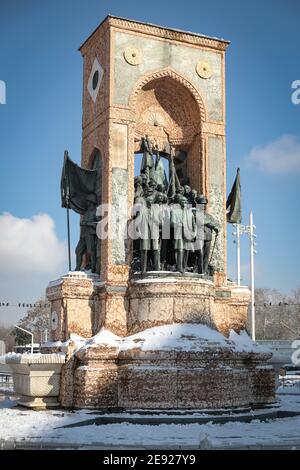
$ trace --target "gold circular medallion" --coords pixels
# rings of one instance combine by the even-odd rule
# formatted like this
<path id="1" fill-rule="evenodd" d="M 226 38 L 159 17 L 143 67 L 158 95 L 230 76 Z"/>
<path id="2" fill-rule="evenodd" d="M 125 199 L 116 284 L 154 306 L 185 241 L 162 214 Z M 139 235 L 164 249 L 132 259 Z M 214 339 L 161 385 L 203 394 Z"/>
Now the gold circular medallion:
<path id="1" fill-rule="evenodd" d="M 142 59 L 142 55 L 140 49 L 137 49 L 139 48 L 128 46 L 124 51 L 124 57 L 127 63 L 131 65 L 138 65 L 141 63 Z"/>
<path id="2" fill-rule="evenodd" d="M 199 61 L 196 66 L 196 71 L 199 76 L 204 79 L 207 79 L 211 77 L 213 72 L 212 73 L 212 68 L 210 64 L 207 62 L 203 61 Z"/>

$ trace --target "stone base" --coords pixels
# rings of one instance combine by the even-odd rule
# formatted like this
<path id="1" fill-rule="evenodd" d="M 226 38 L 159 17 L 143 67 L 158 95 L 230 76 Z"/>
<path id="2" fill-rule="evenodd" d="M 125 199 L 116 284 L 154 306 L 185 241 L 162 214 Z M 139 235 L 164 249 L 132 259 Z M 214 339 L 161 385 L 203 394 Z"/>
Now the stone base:
<path id="1" fill-rule="evenodd" d="M 33 409 L 49 409 L 56 408 L 60 407 L 60 403 L 58 402 L 57 397 L 36 397 L 22 396 L 17 401 L 18 405 Z"/>
<path id="2" fill-rule="evenodd" d="M 217 332 L 213 332 L 213 339 L 197 336 L 197 328 L 205 328 L 204 333 L 209 332 L 208 338 L 213 330 L 204 326 L 188 325 L 189 331 L 185 325 L 162 326 L 167 329 L 166 339 L 180 333 L 180 329 L 183 328 L 180 343 L 184 342 L 183 347 L 163 345 L 163 339 L 155 330 L 152 338 L 155 343 L 152 348 L 151 329 L 145 336 L 143 332 L 124 339 L 114 340 L 115 344 L 104 344 L 107 340 L 101 344 L 101 338 L 95 338 L 95 343 L 79 350 L 75 355 L 75 361 L 70 362 L 72 372 L 68 375 L 68 363 L 64 372 L 69 385 L 67 393 L 72 389 L 72 398 L 67 405 L 77 408 L 116 409 L 132 410 L 137 409 L 149 410 L 190 409 L 209 409 L 255 407 L 275 402 L 275 376 L 272 367 L 264 365 L 272 354 L 262 351 L 257 346 L 241 348 L 238 344 L 240 339 L 238 334 L 235 339 L 227 339 Z M 61 395 L 60 399 L 62 404 L 66 403 L 65 397 Z M 74 380 L 70 384 L 70 375 Z M 190 332 L 196 330 L 195 336 Z"/>
<path id="3" fill-rule="evenodd" d="M 218 287 L 214 281 L 197 274 L 187 273 L 183 275 L 176 273 L 153 272 L 140 279 L 134 279 L 130 282 L 128 290 L 128 300 L 129 304 L 128 311 L 127 330 L 129 334 L 160 325 L 176 323 L 189 323 L 206 324 L 228 336 L 231 329 L 239 331 L 245 328 L 250 295 L 248 287 L 237 286 L 234 284 Z"/>
<path id="4" fill-rule="evenodd" d="M 149 272 L 142 278 L 136 275 L 127 285 L 113 285 L 100 281 L 98 277 L 82 272 L 71 272 L 56 281 L 51 282 L 47 289 L 47 296 L 51 304 L 52 319 L 57 319 L 51 330 L 51 341 L 66 341 L 73 332 L 87 339 L 96 334 L 103 326 L 118 335 L 124 336 L 156 326 L 175 323 L 196 323 L 209 325 L 226 335 L 232 329 L 239 331 L 245 328 L 250 292 L 247 287 L 239 287 L 234 284 L 219 286 L 215 279 L 192 273 L 181 274 L 174 272 Z"/>

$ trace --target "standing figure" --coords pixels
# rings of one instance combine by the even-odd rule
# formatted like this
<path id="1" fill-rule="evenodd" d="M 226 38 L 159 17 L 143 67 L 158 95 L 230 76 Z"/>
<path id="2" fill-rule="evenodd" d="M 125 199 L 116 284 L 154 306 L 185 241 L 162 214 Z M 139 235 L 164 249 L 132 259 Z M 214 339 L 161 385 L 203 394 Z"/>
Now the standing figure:
<path id="1" fill-rule="evenodd" d="M 141 176 L 136 176 L 134 179 L 134 187 L 135 191 L 134 198 L 134 202 L 139 198 L 142 196 L 143 192 L 143 181 Z"/>
<path id="2" fill-rule="evenodd" d="M 190 204 L 192 204 L 193 207 L 196 207 L 197 202 L 196 202 L 198 194 L 197 191 L 198 190 L 192 189 L 190 193 L 189 198 L 188 200 Z"/>
<path id="3" fill-rule="evenodd" d="M 159 255 L 159 225 L 158 214 L 154 206 L 152 209 L 152 205 L 155 199 L 151 196 L 145 197 L 145 204 L 141 206 L 139 216 L 140 238 L 141 267 L 142 274 L 147 273 L 148 263 L 148 256 L 150 252 L 152 252 L 154 261 L 154 270 L 158 272 L 160 268 Z"/>
<path id="4" fill-rule="evenodd" d="M 161 187 L 163 192 L 165 191 L 168 185 L 168 183 L 163 163 L 159 152 L 158 145 L 156 145 L 155 148 L 155 152 L 156 156 L 155 161 L 155 165 L 154 178 L 157 185 Z"/>
<path id="5" fill-rule="evenodd" d="M 194 217 L 192 212 L 187 207 L 187 199 L 183 196 L 179 194 L 176 194 L 175 199 L 175 203 L 171 209 L 171 225 L 174 230 L 174 245 L 176 264 L 178 272 L 184 273 L 186 263 L 188 258 L 189 252 L 191 249 L 191 245 L 195 236 L 195 226 L 193 220 Z"/>
<path id="6" fill-rule="evenodd" d="M 204 274 L 204 270 L 203 263 L 204 259 L 203 255 L 204 251 L 204 228 L 205 208 L 207 201 L 206 197 L 203 195 L 199 195 L 196 199 L 196 207 L 193 209 L 195 213 L 196 225 L 196 236 L 194 248 L 196 257 L 195 262 L 196 262 L 197 270 L 198 274 Z"/>
<path id="7" fill-rule="evenodd" d="M 213 230 L 218 236 L 219 230 L 219 226 L 218 222 L 214 218 L 214 217 L 205 211 L 204 216 L 204 236 L 203 259 L 203 273 L 206 274 L 208 273 L 210 252 L 211 248 L 212 236 Z M 205 196 L 201 196 L 202 204 L 206 206 L 208 202 L 207 198 Z"/>
<path id="8" fill-rule="evenodd" d="M 188 266 L 190 254 L 194 252 L 195 246 L 195 241 L 197 232 L 196 227 L 196 220 L 193 207 L 189 202 L 187 198 L 185 198 L 183 210 L 183 229 L 184 251 L 184 256 L 183 260 L 184 264 L 184 271 Z"/>
<path id="9" fill-rule="evenodd" d="M 97 242 L 96 227 L 98 221 L 96 215 L 96 204 L 97 206 L 96 194 L 91 194 L 87 196 L 86 202 L 87 208 L 83 215 L 81 219 L 80 226 L 80 239 L 75 250 L 76 254 L 76 270 L 80 272 L 82 265 L 83 255 L 87 254 L 90 258 L 90 267 L 92 272 L 95 273 L 97 268 Z M 89 266 L 89 265 L 85 265 L 86 270 Z"/>
<path id="10" fill-rule="evenodd" d="M 154 173 L 154 163 L 152 146 L 151 142 L 148 137 L 148 135 L 146 135 L 146 136 L 142 138 L 141 150 L 143 151 L 143 156 L 142 160 L 140 173 L 145 175 L 147 183 L 149 183 L 150 179 L 153 179 Z"/>
<path id="11" fill-rule="evenodd" d="M 159 201 L 161 201 L 160 224 L 160 262 L 161 268 L 163 271 L 166 267 L 167 261 L 167 255 L 168 245 L 170 241 L 170 208 L 168 204 L 168 198 L 166 194 L 162 193 L 158 193 Z"/>

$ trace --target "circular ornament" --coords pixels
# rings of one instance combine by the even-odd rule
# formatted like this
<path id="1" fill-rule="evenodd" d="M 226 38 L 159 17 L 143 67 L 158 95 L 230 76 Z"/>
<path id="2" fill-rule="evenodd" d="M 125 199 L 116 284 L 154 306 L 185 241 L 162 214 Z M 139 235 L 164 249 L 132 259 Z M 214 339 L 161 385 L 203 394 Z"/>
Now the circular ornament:
<path id="1" fill-rule="evenodd" d="M 128 46 L 124 51 L 124 57 L 127 63 L 134 66 L 140 64 L 142 60 L 142 54 L 139 48 Z"/>
<path id="2" fill-rule="evenodd" d="M 200 77 L 204 79 L 209 79 L 212 75 L 212 68 L 210 64 L 208 62 L 204 61 L 199 61 L 196 66 L 196 71 L 199 76 Z"/>

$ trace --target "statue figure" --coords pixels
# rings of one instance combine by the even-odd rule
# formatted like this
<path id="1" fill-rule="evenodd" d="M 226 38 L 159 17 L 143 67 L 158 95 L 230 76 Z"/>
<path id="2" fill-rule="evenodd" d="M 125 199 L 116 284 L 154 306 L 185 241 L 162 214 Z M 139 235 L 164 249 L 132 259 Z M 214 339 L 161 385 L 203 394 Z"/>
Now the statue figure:
<path id="1" fill-rule="evenodd" d="M 134 198 L 134 202 L 139 198 L 142 196 L 143 192 L 143 180 L 141 176 L 136 176 L 134 179 L 134 187 L 135 191 Z"/>
<path id="2" fill-rule="evenodd" d="M 193 249 L 192 244 L 195 237 L 195 229 L 194 216 L 191 208 L 186 207 L 188 202 L 186 198 L 180 194 L 176 194 L 175 199 L 175 205 L 171 209 L 171 224 L 174 229 L 174 246 L 177 271 L 183 273 L 189 256 L 189 251 Z"/>
<path id="3" fill-rule="evenodd" d="M 142 172 L 140 176 L 142 179 L 142 184 L 143 192 L 147 186 L 148 188 L 148 180 L 147 176 L 143 173 Z"/>
<path id="4" fill-rule="evenodd" d="M 204 222 L 205 212 L 204 212 L 207 199 L 204 195 L 199 195 L 196 199 L 197 204 L 194 210 L 196 222 L 196 237 L 194 247 L 195 254 L 196 258 L 195 260 L 198 274 L 204 274 L 203 261 L 204 239 Z"/>
<path id="5" fill-rule="evenodd" d="M 191 194 L 191 187 L 188 185 L 184 185 L 183 188 L 183 194 L 187 199 L 189 201 Z"/>
<path id="6" fill-rule="evenodd" d="M 219 230 L 219 226 L 218 222 L 214 218 L 214 217 L 205 211 L 204 216 L 204 239 L 203 250 L 202 273 L 207 274 L 209 266 L 209 259 L 211 247 L 212 237 L 213 230 L 218 236 Z M 199 198 L 199 203 L 205 206 L 207 205 L 208 201 L 206 197 L 202 195 Z"/>
<path id="7" fill-rule="evenodd" d="M 167 260 L 167 254 L 168 246 L 170 239 L 170 212 L 168 204 L 168 198 L 166 194 L 159 192 L 158 195 L 158 203 L 161 204 L 160 225 L 160 263 L 161 269 L 165 269 L 166 264 Z"/>
<path id="8" fill-rule="evenodd" d="M 147 179 L 148 184 L 151 178 L 153 179 L 154 173 L 154 166 L 153 151 L 151 142 L 148 137 L 148 135 L 146 135 L 146 136 L 142 138 L 141 150 L 143 151 L 143 156 L 141 164 L 141 168 L 140 173 L 145 175 Z"/>
<path id="9" fill-rule="evenodd" d="M 82 265 L 83 255 L 87 253 L 90 258 L 90 267 L 92 272 L 95 273 L 97 268 L 97 244 L 96 227 L 98 221 L 96 215 L 96 209 L 97 203 L 96 194 L 92 194 L 88 195 L 86 199 L 86 210 L 83 215 L 80 224 L 80 239 L 77 245 L 76 250 L 76 270 L 80 272 Z M 87 269 L 88 265 L 84 267 Z"/>
<path id="10" fill-rule="evenodd" d="M 194 211 L 192 206 L 186 197 L 186 201 L 184 205 L 184 209 L 183 213 L 184 217 L 183 231 L 184 241 L 184 260 L 183 258 L 184 265 L 184 269 L 188 268 L 189 255 L 194 252 L 195 248 L 195 241 L 197 232 L 196 227 L 196 220 Z"/>
<path id="11" fill-rule="evenodd" d="M 157 190 L 156 192 L 157 186 L 155 180 L 151 179 L 150 180 L 148 186 L 148 192 L 147 190 L 148 195 L 155 197 Z"/>
<path id="12" fill-rule="evenodd" d="M 153 255 L 154 267 L 155 272 L 160 270 L 159 238 L 159 211 L 157 211 L 155 207 L 152 207 L 154 201 L 154 197 L 148 195 L 145 199 L 145 204 L 141 208 L 139 216 L 140 230 L 141 235 L 140 242 L 141 264 L 141 270 L 143 275 L 147 271 L 148 265 L 148 255 L 151 251 Z"/>
<path id="13" fill-rule="evenodd" d="M 189 196 L 189 203 L 194 207 L 196 206 L 197 202 L 196 202 L 198 194 L 196 190 L 194 189 L 192 189 Z"/>
<path id="14" fill-rule="evenodd" d="M 155 161 L 155 166 L 154 177 L 156 184 L 162 188 L 163 193 L 166 189 L 168 185 L 167 179 L 163 163 L 161 159 L 158 147 L 156 144 L 155 149 L 156 158 Z"/>

